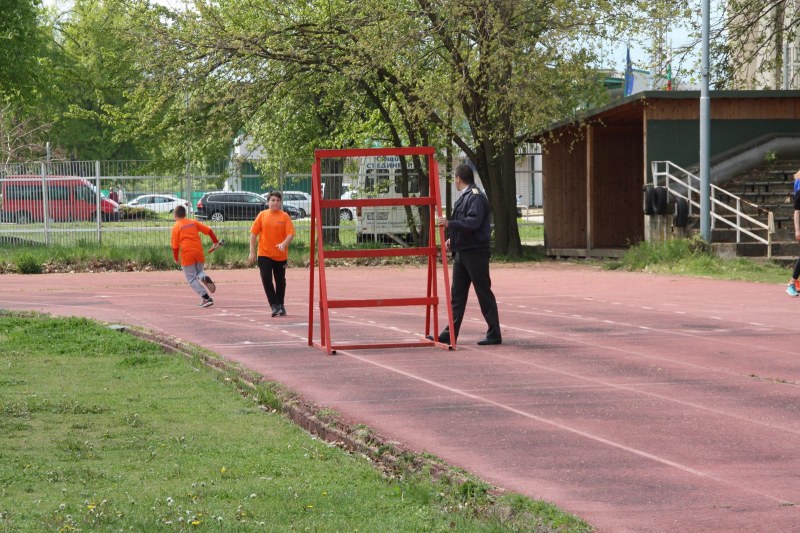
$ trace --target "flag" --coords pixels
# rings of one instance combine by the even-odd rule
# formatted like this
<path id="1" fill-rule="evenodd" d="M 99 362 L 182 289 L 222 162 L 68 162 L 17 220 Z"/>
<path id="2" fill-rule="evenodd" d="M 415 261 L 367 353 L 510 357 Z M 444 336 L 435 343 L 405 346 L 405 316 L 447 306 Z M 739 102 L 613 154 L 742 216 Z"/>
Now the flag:
<path id="1" fill-rule="evenodd" d="M 671 57 L 671 51 L 670 53 L 667 61 L 666 74 L 667 81 L 666 90 L 668 91 L 672 91 L 673 89 L 672 80 Z"/>
<path id="2" fill-rule="evenodd" d="M 627 50 L 626 65 L 625 76 L 624 95 L 625 97 L 629 96 L 633 93 L 634 83 L 634 79 L 631 60 L 630 55 L 630 49 L 628 46 Z"/>

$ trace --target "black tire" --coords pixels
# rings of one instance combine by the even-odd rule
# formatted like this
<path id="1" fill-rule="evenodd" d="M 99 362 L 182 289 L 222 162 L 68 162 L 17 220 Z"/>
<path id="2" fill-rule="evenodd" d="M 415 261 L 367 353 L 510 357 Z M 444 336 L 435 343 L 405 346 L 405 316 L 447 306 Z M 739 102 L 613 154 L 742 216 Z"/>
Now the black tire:
<path id="1" fill-rule="evenodd" d="M 660 215 L 664 215 L 667 211 L 668 201 L 668 190 L 663 187 L 657 187 L 653 189 L 652 198 L 652 202 L 653 210 L 654 214 Z"/>
<path id="2" fill-rule="evenodd" d="M 299 218 L 306 218 L 307 214 L 304 209 L 300 208 L 299 211 L 300 213 Z"/>
<path id="3" fill-rule="evenodd" d="M 643 192 L 643 210 L 645 215 L 654 215 L 653 202 L 653 185 L 645 185 Z"/>
<path id="4" fill-rule="evenodd" d="M 675 227 L 679 227 L 682 228 L 687 226 L 688 222 L 688 213 L 689 215 L 688 202 L 682 198 L 678 198 L 675 203 L 674 214 L 674 219 L 673 223 Z"/>
<path id="5" fill-rule="evenodd" d="M 345 221 L 351 221 L 353 220 L 353 216 L 352 212 L 348 209 L 340 209 L 340 220 Z"/>

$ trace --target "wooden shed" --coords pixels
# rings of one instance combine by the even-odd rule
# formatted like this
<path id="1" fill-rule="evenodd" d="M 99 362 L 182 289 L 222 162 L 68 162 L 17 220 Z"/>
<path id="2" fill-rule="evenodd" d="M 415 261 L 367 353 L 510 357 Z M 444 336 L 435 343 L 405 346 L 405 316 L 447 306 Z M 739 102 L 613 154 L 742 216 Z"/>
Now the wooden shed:
<path id="1" fill-rule="evenodd" d="M 649 91 L 636 94 L 612 104 L 589 111 L 580 121 L 556 124 L 536 139 L 543 144 L 543 173 L 545 246 L 549 254 L 563 256 L 618 256 L 629 246 L 644 239 L 643 185 L 650 181 L 650 161 L 668 160 L 685 168 L 696 166 L 699 159 L 699 91 Z M 728 152 L 761 136 L 779 133 L 800 133 L 800 91 L 711 91 L 711 157 Z"/>

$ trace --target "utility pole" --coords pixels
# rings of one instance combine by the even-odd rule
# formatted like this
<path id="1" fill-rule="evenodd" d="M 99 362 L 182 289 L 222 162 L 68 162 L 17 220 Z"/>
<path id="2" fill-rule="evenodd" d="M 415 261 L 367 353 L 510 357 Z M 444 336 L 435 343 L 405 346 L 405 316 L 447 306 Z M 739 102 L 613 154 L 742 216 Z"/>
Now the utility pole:
<path id="1" fill-rule="evenodd" d="M 707 242 L 711 242 L 710 184 L 710 117 L 709 68 L 710 62 L 709 58 L 710 20 L 710 0 L 702 0 L 702 49 L 701 72 L 702 80 L 701 87 L 700 110 L 700 213 L 701 237 Z"/>

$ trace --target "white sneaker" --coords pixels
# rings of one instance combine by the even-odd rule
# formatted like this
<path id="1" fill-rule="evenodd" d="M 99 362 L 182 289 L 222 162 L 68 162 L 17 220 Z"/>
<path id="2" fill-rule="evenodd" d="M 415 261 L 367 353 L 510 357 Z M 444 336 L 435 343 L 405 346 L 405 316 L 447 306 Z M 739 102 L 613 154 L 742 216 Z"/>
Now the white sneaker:
<path id="1" fill-rule="evenodd" d="M 203 299 L 199 305 L 198 303 L 198 307 L 208 307 L 213 306 L 214 302 L 212 298 L 208 297 Z"/>

